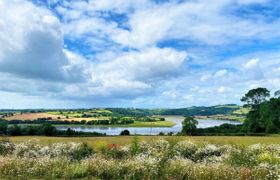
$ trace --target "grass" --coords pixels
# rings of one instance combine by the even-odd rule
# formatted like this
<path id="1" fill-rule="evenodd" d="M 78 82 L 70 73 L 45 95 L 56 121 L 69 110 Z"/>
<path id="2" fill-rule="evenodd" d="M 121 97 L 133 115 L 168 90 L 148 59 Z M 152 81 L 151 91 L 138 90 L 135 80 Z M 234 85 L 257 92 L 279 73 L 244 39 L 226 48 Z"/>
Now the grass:
<path id="1" fill-rule="evenodd" d="M 237 115 L 231 114 L 233 115 L 219 115 L 203 116 L 196 116 L 196 118 L 201 119 L 211 119 L 220 120 L 224 120 L 235 121 L 244 122 L 245 118 L 245 116 Z"/>
<path id="2" fill-rule="evenodd" d="M 280 135 L 275 135 L 273 136 L 258 137 L 248 136 L 192 136 L 194 137 L 186 136 L 140 136 L 138 137 L 140 141 L 152 141 L 160 139 L 165 139 L 172 142 L 175 142 L 183 140 L 189 140 L 193 142 L 201 144 L 206 142 L 208 143 L 222 145 L 228 144 L 237 145 L 244 145 L 246 146 L 254 144 L 279 144 L 280 140 Z M 135 136 L 116 136 L 110 137 L 112 136 L 104 137 L 57 137 L 35 136 L 16 136 L 8 138 L 15 143 L 20 143 L 26 141 L 30 139 L 38 139 L 41 145 L 46 145 L 59 142 L 64 143 L 75 142 L 80 143 L 84 142 L 88 143 L 91 147 L 98 148 L 105 146 L 109 144 L 122 144 L 120 145 L 130 144 L 133 140 Z"/>
<path id="3" fill-rule="evenodd" d="M 232 112 L 232 114 L 237 115 L 245 115 L 249 112 L 249 108 L 245 108 L 243 107 L 241 108 L 236 110 Z"/>
<path id="4" fill-rule="evenodd" d="M 137 139 L 130 137 L 121 137 L 121 140 L 127 140 L 126 145 L 112 144 L 112 140 L 108 144 L 99 149 L 92 145 L 90 146 L 84 143 L 75 143 L 73 138 L 69 138 L 72 142 L 64 141 L 48 146 L 41 144 L 37 141 L 26 141 L 22 143 L 16 144 L 9 141 L 0 141 L 0 179 L 109 179 L 122 179 L 126 180 L 139 179 L 146 179 L 177 180 L 181 179 L 196 180 L 245 180 L 262 179 L 277 180 L 280 176 L 280 145 L 263 145 L 257 144 L 245 147 L 227 144 L 226 146 L 213 144 L 202 141 L 193 142 L 185 141 L 187 137 L 170 137 L 165 137 L 166 140 L 156 138 L 150 139 L 151 137 L 144 136 L 139 140 L 147 140 L 141 144 Z M 97 142 L 95 137 L 92 142 Z"/>

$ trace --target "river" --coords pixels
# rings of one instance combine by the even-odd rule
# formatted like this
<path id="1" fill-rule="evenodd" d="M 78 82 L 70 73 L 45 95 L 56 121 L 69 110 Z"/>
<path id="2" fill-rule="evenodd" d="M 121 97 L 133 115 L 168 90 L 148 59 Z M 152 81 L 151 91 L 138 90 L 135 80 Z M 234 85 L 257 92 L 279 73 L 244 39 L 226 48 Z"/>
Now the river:
<path id="1" fill-rule="evenodd" d="M 174 126 L 170 127 L 118 127 L 98 126 L 71 126 L 71 129 L 76 131 L 87 132 L 94 132 L 105 133 L 108 135 L 119 135 L 121 131 L 125 130 L 125 129 L 129 131 L 131 133 L 129 134 L 150 135 L 157 135 L 161 132 L 165 133 L 166 134 L 170 132 L 177 133 L 181 131 L 182 129 L 182 122 L 184 118 L 183 116 L 167 116 L 164 118 L 168 121 L 172 121 L 176 123 Z M 205 128 L 209 127 L 218 126 L 225 123 L 232 124 L 240 124 L 240 122 L 231 121 L 225 120 L 205 119 L 198 119 L 198 128 Z M 61 130 L 65 130 L 70 126 L 59 126 L 58 129 Z"/>

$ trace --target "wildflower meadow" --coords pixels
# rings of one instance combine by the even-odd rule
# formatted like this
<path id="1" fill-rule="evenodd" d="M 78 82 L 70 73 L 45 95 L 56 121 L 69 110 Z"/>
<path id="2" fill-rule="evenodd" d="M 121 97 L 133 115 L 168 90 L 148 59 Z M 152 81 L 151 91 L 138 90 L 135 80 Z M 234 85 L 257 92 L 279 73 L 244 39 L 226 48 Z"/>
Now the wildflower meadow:
<path id="1" fill-rule="evenodd" d="M 147 142 L 139 142 L 136 137 L 130 145 L 109 144 L 96 150 L 84 143 L 56 143 L 45 146 L 39 144 L 38 140 L 32 140 L 17 144 L 4 139 L 0 143 L 0 178 L 6 178 L 13 177 L 19 179 L 98 179 L 171 179 L 177 180 L 190 179 L 196 180 L 221 179 L 280 179 L 280 145 L 265 145 L 257 144 L 248 146 L 244 146 L 204 144 L 196 144 L 190 141 L 184 141 L 174 142 L 161 139 Z"/>

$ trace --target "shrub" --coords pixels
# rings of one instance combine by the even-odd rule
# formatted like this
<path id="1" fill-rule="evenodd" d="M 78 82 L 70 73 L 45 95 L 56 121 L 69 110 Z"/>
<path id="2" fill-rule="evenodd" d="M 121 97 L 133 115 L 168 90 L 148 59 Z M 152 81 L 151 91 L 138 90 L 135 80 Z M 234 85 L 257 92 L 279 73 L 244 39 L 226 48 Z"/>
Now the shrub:
<path id="1" fill-rule="evenodd" d="M 128 130 L 125 130 L 121 131 L 120 135 L 130 135 L 130 132 Z"/>
<path id="2" fill-rule="evenodd" d="M 174 153 L 179 156 L 181 156 L 188 159 L 194 160 L 194 156 L 198 148 L 195 144 L 189 141 L 180 141 L 182 142 L 178 142 L 174 147 Z"/>
<path id="3" fill-rule="evenodd" d="M 75 160 L 80 160 L 91 156 L 94 152 L 93 148 L 89 147 L 87 143 L 84 143 L 80 144 L 76 149 L 75 148 L 71 154 L 71 158 Z"/>
<path id="4" fill-rule="evenodd" d="M 13 152 L 15 148 L 13 143 L 12 143 L 7 139 L 4 138 L 0 140 L 0 155 L 4 156 L 8 154 L 11 154 Z"/>

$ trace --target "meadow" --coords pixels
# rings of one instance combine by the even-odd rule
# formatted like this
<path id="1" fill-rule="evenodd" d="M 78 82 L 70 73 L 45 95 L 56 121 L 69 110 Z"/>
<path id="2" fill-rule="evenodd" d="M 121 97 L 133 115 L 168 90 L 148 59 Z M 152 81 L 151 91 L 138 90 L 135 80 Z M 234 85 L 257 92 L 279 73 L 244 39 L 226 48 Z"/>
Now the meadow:
<path id="1" fill-rule="evenodd" d="M 157 140 L 164 139 L 171 142 L 176 142 L 186 140 L 191 141 L 197 144 L 209 143 L 219 145 L 225 145 L 229 144 L 231 145 L 246 146 L 256 144 L 279 144 L 280 140 L 280 135 L 274 135 L 272 136 L 263 136 L 259 137 L 255 136 L 138 136 L 139 141 L 148 141 L 148 142 Z M 90 147 L 95 148 L 99 148 L 105 145 L 112 144 L 126 145 L 131 143 L 135 136 L 117 136 L 95 137 L 58 137 L 36 136 L 13 136 L 8 138 L 10 141 L 17 144 L 23 142 L 27 140 L 32 140 L 37 139 L 41 145 L 49 145 L 55 143 L 68 143 L 72 142 L 79 143 L 87 143 Z"/>
<path id="2" fill-rule="evenodd" d="M 253 144 L 258 140 L 254 138 L 248 139 L 244 139 L 240 137 L 235 137 L 243 140 L 247 145 L 239 145 L 227 144 L 223 137 L 215 137 L 220 140 L 220 144 L 213 144 L 201 139 L 194 139 L 191 137 L 182 137 L 173 139 L 170 137 L 158 137 L 154 139 L 150 139 L 150 137 L 123 137 L 119 139 L 107 139 L 108 144 L 104 144 L 98 148 L 93 144 L 68 142 L 68 140 L 75 141 L 74 138 L 56 140 L 52 142 L 42 143 L 42 139 L 36 140 L 26 141 L 26 136 L 24 142 L 18 137 L 13 137 L 10 141 L 4 138 L 0 143 L 0 178 L 3 179 L 12 177 L 16 179 L 128 179 L 146 179 L 179 180 L 183 179 L 200 180 L 211 180 L 213 179 L 226 180 L 230 179 L 251 180 L 267 179 L 276 180 L 280 178 L 280 144 L 275 144 L 279 137 L 267 137 L 263 138 L 263 142 L 271 141 L 272 144 Z M 98 141 L 98 139 L 87 139 L 86 142 L 93 141 Z M 117 143 L 122 141 L 122 145 Z"/>

